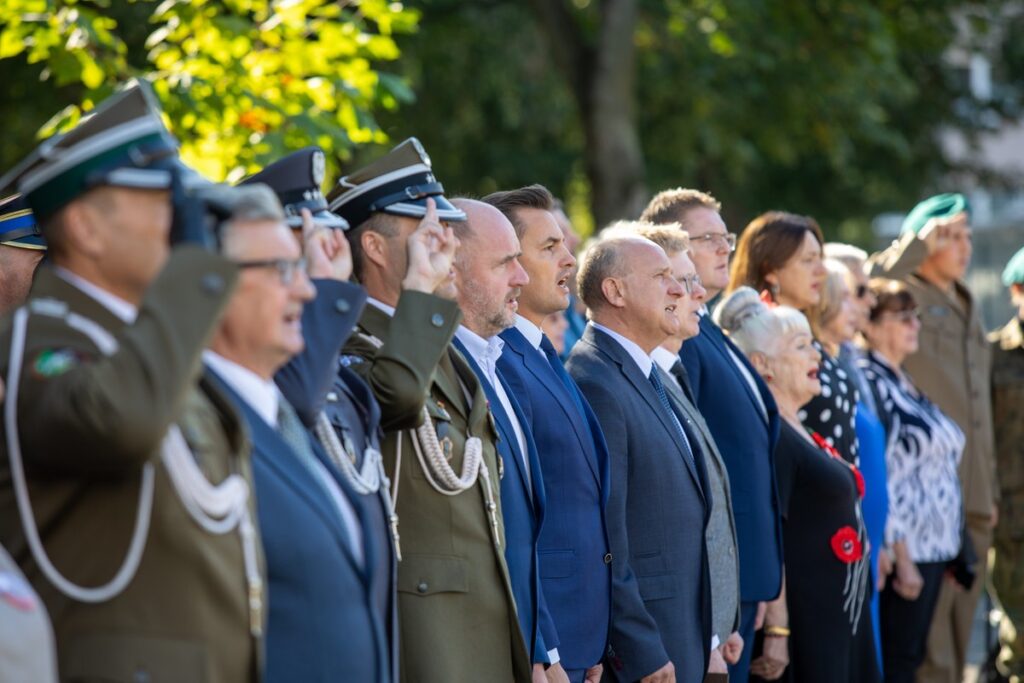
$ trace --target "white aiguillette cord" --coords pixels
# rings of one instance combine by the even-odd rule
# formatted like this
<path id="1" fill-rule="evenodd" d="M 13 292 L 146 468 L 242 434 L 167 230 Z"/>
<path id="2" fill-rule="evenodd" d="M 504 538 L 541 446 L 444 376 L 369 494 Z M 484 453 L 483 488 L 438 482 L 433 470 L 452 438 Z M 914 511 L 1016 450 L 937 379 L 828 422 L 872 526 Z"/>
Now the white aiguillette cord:
<path id="1" fill-rule="evenodd" d="M 4 408 L 7 447 L 10 460 L 13 486 L 28 546 L 42 573 L 61 593 L 80 602 L 97 603 L 111 600 L 123 592 L 137 572 L 147 540 L 153 504 L 155 465 L 150 461 L 143 464 L 137 513 L 131 540 L 122 565 L 108 583 L 95 587 L 82 587 L 68 580 L 51 562 L 41 540 L 29 496 L 17 426 L 17 403 L 24 352 L 27 323 L 30 312 L 63 320 L 68 326 L 89 338 L 105 356 L 113 354 L 119 348 L 116 339 L 94 321 L 69 311 L 65 303 L 54 300 L 40 300 L 18 309 L 14 316 L 7 382 L 8 394 Z M 171 425 L 161 445 L 161 460 L 180 499 L 190 516 L 203 530 L 215 535 L 222 535 L 237 528 L 241 537 L 248 592 L 251 634 L 258 637 L 262 634 L 263 585 L 257 560 L 255 532 L 248 506 L 249 485 L 240 474 L 232 474 L 216 487 L 208 481 L 198 466 L 185 439 L 177 425 Z"/>

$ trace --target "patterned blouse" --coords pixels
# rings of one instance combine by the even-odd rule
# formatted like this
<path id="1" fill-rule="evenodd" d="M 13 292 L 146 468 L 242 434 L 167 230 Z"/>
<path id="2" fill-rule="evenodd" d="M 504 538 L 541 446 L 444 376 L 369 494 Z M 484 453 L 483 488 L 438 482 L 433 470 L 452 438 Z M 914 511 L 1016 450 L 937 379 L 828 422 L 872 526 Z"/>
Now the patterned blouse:
<path id="1" fill-rule="evenodd" d="M 834 447 L 847 462 L 859 466 L 859 454 L 856 430 L 856 406 L 859 399 L 855 379 L 849 376 L 837 359 L 829 355 L 816 340 L 813 344 L 822 357 L 819 369 L 819 379 L 821 383 L 821 393 L 813 398 L 799 410 L 798 416 L 805 427 L 820 434 L 830 445 Z"/>
<path id="2" fill-rule="evenodd" d="M 887 435 L 886 461 L 888 472 L 889 512 L 885 534 L 886 543 L 903 540 L 914 562 L 940 562 L 950 560 L 958 554 L 961 542 L 962 502 L 957 468 L 965 445 L 965 437 L 958 425 L 915 388 L 905 374 L 895 369 L 877 353 L 869 352 L 859 363 L 872 388 Z"/>

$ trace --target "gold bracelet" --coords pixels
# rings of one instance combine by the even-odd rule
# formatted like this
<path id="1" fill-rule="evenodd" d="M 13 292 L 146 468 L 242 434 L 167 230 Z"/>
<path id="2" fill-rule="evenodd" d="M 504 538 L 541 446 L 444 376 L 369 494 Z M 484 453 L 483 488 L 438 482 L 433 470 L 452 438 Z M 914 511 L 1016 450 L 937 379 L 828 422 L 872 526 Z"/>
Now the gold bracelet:
<path id="1" fill-rule="evenodd" d="M 765 626 L 763 630 L 765 637 L 789 637 L 791 633 L 790 629 L 786 627 L 773 625 L 771 626 Z"/>

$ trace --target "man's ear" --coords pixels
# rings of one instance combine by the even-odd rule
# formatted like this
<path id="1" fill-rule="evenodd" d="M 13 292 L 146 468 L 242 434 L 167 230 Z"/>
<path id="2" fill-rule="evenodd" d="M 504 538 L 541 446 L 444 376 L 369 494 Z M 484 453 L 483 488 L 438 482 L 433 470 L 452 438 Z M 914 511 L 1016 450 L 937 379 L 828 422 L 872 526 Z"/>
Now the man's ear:
<path id="1" fill-rule="evenodd" d="M 621 278 L 609 277 L 603 280 L 601 284 L 601 288 L 604 298 L 609 305 L 616 308 L 623 308 L 626 304 L 625 298 L 624 283 Z"/>
<path id="2" fill-rule="evenodd" d="M 388 251 L 387 238 L 380 234 L 371 230 L 365 230 L 359 237 L 362 251 L 365 257 L 380 268 L 385 269 L 388 264 Z"/>
<path id="3" fill-rule="evenodd" d="M 61 216 L 63 239 L 72 251 L 90 256 L 95 256 L 103 252 L 105 235 L 101 226 L 102 217 L 97 207 L 91 202 L 83 198 L 72 202 L 64 208 Z"/>

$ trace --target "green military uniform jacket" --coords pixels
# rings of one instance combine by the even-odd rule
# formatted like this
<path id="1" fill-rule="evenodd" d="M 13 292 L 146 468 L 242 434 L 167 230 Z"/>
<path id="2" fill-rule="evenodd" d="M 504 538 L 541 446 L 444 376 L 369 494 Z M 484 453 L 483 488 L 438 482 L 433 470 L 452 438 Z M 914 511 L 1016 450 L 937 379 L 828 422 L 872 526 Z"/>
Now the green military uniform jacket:
<path id="1" fill-rule="evenodd" d="M 344 349 L 346 362 L 369 382 L 381 406 L 385 437 L 382 450 L 389 476 L 396 481 L 402 559 L 398 568 L 401 681 L 408 683 L 530 682 L 530 662 L 517 620 L 504 554 L 504 535 L 500 514 L 499 464 L 494 446 L 496 435 L 485 396 L 471 369 L 450 343 L 461 318 L 455 303 L 430 295 L 408 291 L 403 293 L 393 318 L 371 304 L 367 306 L 357 330 Z M 424 403 L 440 437 L 451 439 L 451 467 L 460 474 L 466 437 L 477 436 L 483 440 L 483 459 L 490 472 L 502 549 L 495 548 L 480 482 L 453 497 L 441 494 L 430 485 L 415 454 L 409 430 L 420 424 Z M 459 380 L 473 399 L 470 406 Z M 400 445 L 400 468 L 395 458 Z"/>
<path id="2" fill-rule="evenodd" d="M 1015 317 L 1007 325 L 989 335 L 993 356 L 991 379 L 996 453 L 1002 494 L 1000 522 L 996 529 L 996 535 L 1020 541 L 1024 539 L 1024 333 L 1020 319 Z"/>
<path id="3" fill-rule="evenodd" d="M 884 251 L 872 256 L 870 276 L 903 280 L 917 303 L 921 318 L 918 351 L 905 360 L 904 366 L 918 389 L 960 426 L 967 438 L 959 470 L 965 514 L 988 519 L 999 494 L 995 472 L 990 385 L 991 356 L 982 321 L 971 294 L 963 283 L 957 282 L 952 294 L 943 291 L 915 273 L 927 255 L 926 244 L 909 232 Z"/>
<path id="4" fill-rule="evenodd" d="M 118 682 L 234 682 L 259 680 L 260 642 L 250 634 L 250 616 L 241 542 L 237 531 L 215 536 L 202 530 L 187 513 L 159 459 L 160 444 L 171 423 L 178 422 L 205 476 L 215 483 L 238 471 L 252 484 L 247 441 L 239 418 L 224 398 L 209 389 L 200 390 L 201 354 L 233 289 L 237 268 L 217 255 L 188 247 L 176 249 L 146 295 L 134 323 L 128 326 L 97 301 L 44 266 L 38 273 L 29 300 L 54 299 L 115 335 L 120 349 L 105 357 L 89 338 L 59 319 L 34 313 L 28 321 L 23 371 L 18 395 L 18 425 L 32 506 L 45 549 L 58 571 L 81 587 L 106 585 L 122 565 L 137 516 L 141 469 L 146 462 L 156 462 L 153 506 L 147 542 L 136 575 L 121 594 L 103 603 L 83 603 L 64 596 L 42 575 L 28 548 L 14 497 L 6 439 L 0 445 L 0 538 L 46 604 L 55 630 L 60 675 L 64 680 Z M 6 379 L 11 339 L 10 319 L 0 329 L 0 364 Z"/>

